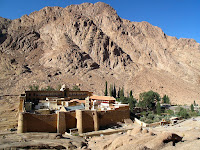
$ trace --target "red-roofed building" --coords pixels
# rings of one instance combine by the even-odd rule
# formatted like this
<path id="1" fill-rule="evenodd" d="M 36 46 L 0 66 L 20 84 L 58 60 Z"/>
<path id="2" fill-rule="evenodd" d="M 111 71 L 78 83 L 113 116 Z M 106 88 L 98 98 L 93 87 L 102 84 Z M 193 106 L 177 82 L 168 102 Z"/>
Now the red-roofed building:
<path id="1" fill-rule="evenodd" d="M 114 97 L 106 96 L 90 96 L 90 97 L 86 99 L 85 104 L 85 109 L 88 110 L 96 110 L 94 109 L 99 110 L 113 110 L 118 109 L 123 107 L 124 108 L 129 109 L 129 105 L 125 104 L 116 103 L 116 99 Z"/>
<path id="2" fill-rule="evenodd" d="M 106 96 L 90 96 L 90 100 L 92 101 L 96 101 L 96 103 L 101 104 L 102 103 L 106 103 L 110 104 L 115 103 L 116 99 L 114 97 Z"/>

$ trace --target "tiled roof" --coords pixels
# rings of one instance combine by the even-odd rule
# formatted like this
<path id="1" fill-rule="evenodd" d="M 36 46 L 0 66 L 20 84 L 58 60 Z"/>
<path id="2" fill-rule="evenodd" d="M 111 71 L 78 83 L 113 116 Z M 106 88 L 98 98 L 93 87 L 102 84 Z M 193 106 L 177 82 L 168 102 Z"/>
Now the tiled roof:
<path id="1" fill-rule="evenodd" d="M 91 99 L 98 100 L 105 100 L 110 101 L 117 100 L 113 97 L 107 96 L 90 96 Z"/>
<path id="2" fill-rule="evenodd" d="M 75 102 L 73 101 L 80 103 L 85 103 L 85 100 L 73 99 L 68 102 Z"/>

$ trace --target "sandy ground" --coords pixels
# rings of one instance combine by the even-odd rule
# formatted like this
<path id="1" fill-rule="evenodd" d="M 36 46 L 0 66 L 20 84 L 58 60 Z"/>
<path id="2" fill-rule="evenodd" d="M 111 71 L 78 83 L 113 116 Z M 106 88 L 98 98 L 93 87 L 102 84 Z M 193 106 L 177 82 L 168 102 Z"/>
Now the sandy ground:
<path id="1" fill-rule="evenodd" d="M 3 131 L 4 131 L 8 130 L 12 128 L 16 128 L 17 127 L 17 123 L 18 115 L 17 113 L 19 104 L 19 97 L 15 96 L 17 97 L 5 97 L 1 99 L 0 100 L 0 132 Z"/>

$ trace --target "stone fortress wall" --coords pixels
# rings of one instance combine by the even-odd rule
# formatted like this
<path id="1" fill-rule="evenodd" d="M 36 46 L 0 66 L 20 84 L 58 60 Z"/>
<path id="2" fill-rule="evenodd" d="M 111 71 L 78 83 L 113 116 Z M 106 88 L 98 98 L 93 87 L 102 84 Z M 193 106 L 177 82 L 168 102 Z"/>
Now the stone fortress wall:
<path id="1" fill-rule="evenodd" d="M 54 114 L 44 115 L 25 113 L 23 112 L 19 113 L 18 128 L 18 133 L 33 132 L 46 132 L 63 133 L 67 131 L 72 128 L 77 128 L 79 133 L 83 133 L 93 131 L 97 131 L 102 128 L 113 125 L 117 124 L 119 122 L 124 122 L 124 119 L 126 119 L 130 118 L 130 113 L 129 109 L 126 109 L 122 110 L 119 109 L 115 110 L 103 111 L 81 110 L 77 110 L 74 112 L 58 112 L 58 114 Z"/>

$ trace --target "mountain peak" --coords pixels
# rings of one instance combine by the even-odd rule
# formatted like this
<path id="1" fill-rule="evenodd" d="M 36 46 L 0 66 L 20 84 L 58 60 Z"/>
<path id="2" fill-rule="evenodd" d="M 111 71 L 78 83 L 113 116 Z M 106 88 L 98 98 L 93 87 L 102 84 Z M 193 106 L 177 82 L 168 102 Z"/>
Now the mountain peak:
<path id="1" fill-rule="evenodd" d="M 1 87 L 0 87 L 4 93 L 10 92 L 19 93 L 28 88 L 28 86 L 36 83 L 41 86 L 45 86 L 49 85 L 54 86 L 65 83 L 72 87 L 74 83 L 80 83 L 83 89 L 92 91 L 96 94 L 103 94 L 104 86 L 105 81 L 109 81 L 109 84 L 114 84 L 118 87 L 124 87 L 126 91 L 133 90 L 136 97 L 142 92 L 150 90 L 154 90 L 162 95 L 167 94 L 173 103 L 191 103 L 195 99 L 199 98 L 200 72 L 199 68 L 200 60 L 199 44 L 190 39 L 178 39 L 174 37 L 168 36 L 158 27 L 154 26 L 147 22 L 131 22 L 123 19 L 118 16 L 116 11 L 110 5 L 100 2 L 94 4 L 90 3 L 85 3 L 78 5 L 71 5 L 64 8 L 60 7 L 46 7 L 29 15 L 23 15 L 20 19 L 8 20 L 0 17 L 0 49 Z"/>

